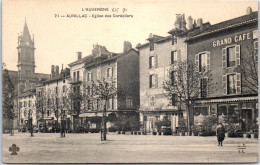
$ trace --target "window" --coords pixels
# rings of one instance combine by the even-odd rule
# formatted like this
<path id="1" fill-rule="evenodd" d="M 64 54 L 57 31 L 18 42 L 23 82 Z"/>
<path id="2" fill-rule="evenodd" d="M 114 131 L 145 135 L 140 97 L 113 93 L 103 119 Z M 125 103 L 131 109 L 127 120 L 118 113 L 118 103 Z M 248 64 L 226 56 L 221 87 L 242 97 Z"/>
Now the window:
<path id="1" fill-rule="evenodd" d="M 172 94 L 171 101 L 171 105 L 173 106 L 177 106 L 178 100 L 178 95 L 176 94 Z"/>
<path id="2" fill-rule="evenodd" d="M 254 49 L 255 61 L 258 62 L 258 41 L 254 41 Z"/>
<path id="3" fill-rule="evenodd" d="M 235 47 L 231 47 L 227 48 L 227 67 L 230 67 L 235 66 Z"/>
<path id="4" fill-rule="evenodd" d="M 87 88 L 87 95 L 90 95 L 90 92 L 91 90 L 89 85 Z"/>
<path id="5" fill-rule="evenodd" d="M 234 74 L 230 74 L 232 75 L 228 75 L 227 78 L 227 93 L 230 94 L 236 94 L 236 81 L 235 76 L 237 75 Z"/>
<path id="6" fill-rule="evenodd" d="M 76 72 L 73 72 L 73 80 L 76 81 Z"/>
<path id="7" fill-rule="evenodd" d="M 154 75 L 150 75 L 149 78 L 149 86 L 150 88 L 154 87 L 154 82 L 155 76 Z"/>
<path id="8" fill-rule="evenodd" d="M 203 54 L 199 54 L 199 72 L 202 72 L 207 66 L 207 58 L 206 53 L 201 53 Z"/>
<path id="9" fill-rule="evenodd" d="M 58 87 L 56 87 L 55 89 L 57 96 L 58 94 Z"/>
<path id="10" fill-rule="evenodd" d="M 39 97 L 43 96 L 42 95 L 42 91 L 39 91 L 38 94 Z"/>
<path id="11" fill-rule="evenodd" d="M 227 67 L 231 67 L 240 65 L 240 45 L 235 45 L 235 46 L 223 48 L 222 51 L 222 66 L 223 68 Z"/>
<path id="12" fill-rule="evenodd" d="M 155 57 L 154 56 L 150 56 L 149 59 L 149 68 L 153 68 L 155 65 Z"/>
<path id="13" fill-rule="evenodd" d="M 28 107 L 31 107 L 31 100 L 29 100 L 28 103 Z"/>
<path id="14" fill-rule="evenodd" d="M 47 116 L 50 116 L 50 110 L 47 110 Z"/>
<path id="15" fill-rule="evenodd" d="M 24 107 L 27 107 L 27 102 L 25 100 L 24 104 Z"/>
<path id="16" fill-rule="evenodd" d="M 19 107 L 22 108 L 22 104 L 23 106 L 22 102 L 19 102 Z"/>
<path id="17" fill-rule="evenodd" d="M 97 80 L 101 80 L 101 70 L 97 70 Z"/>
<path id="18" fill-rule="evenodd" d="M 63 93 L 67 92 L 66 91 L 66 87 L 67 86 L 63 85 Z"/>
<path id="19" fill-rule="evenodd" d="M 209 79 L 205 78 L 202 78 L 200 83 L 201 93 L 201 97 L 206 97 L 207 95 L 207 80 Z"/>
<path id="20" fill-rule="evenodd" d="M 197 67 L 197 71 L 200 72 L 206 71 L 210 70 L 210 52 L 202 52 L 204 53 L 200 53 L 196 55 L 195 56 L 195 63 Z"/>
<path id="21" fill-rule="evenodd" d="M 98 98 L 96 101 L 96 107 L 98 111 L 100 108 L 100 100 Z"/>
<path id="22" fill-rule="evenodd" d="M 170 73 L 171 85 L 173 86 L 175 82 L 175 71 L 171 71 Z"/>
<path id="23" fill-rule="evenodd" d="M 106 72 L 107 76 L 106 74 L 107 77 L 112 77 L 113 75 L 113 73 L 112 68 L 107 68 Z"/>
<path id="24" fill-rule="evenodd" d="M 77 71 L 77 81 L 79 81 L 79 71 Z"/>
<path id="25" fill-rule="evenodd" d="M 151 41 L 149 45 L 150 47 L 150 51 L 153 51 L 154 49 L 154 43 L 152 42 Z"/>
<path id="26" fill-rule="evenodd" d="M 132 97 L 128 96 L 127 98 L 126 96 L 126 108 L 132 108 L 133 106 L 133 102 Z"/>
<path id="27" fill-rule="evenodd" d="M 178 44 L 177 43 L 177 37 L 176 36 L 172 36 L 172 45 Z"/>
<path id="28" fill-rule="evenodd" d="M 171 64 L 175 64 L 173 63 L 177 62 L 178 54 L 177 56 L 177 51 L 172 51 L 171 54 Z"/>
<path id="29" fill-rule="evenodd" d="M 156 97 L 152 96 L 150 98 L 150 106 L 154 106 L 155 104 L 155 98 Z"/>
<path id="30" fill-rule="evenodd" d="M 88 72 L 87 75 L 87 81 L 91 81 L 92 80 L 92 76 L 91 72 Z"/>
<path id="31" fill-rule="evenodd" d="M 88 105 L 88 110 L 92 109 L 91 108 L 91 100 L 88 99 L 87 101 Z"/>
<path id="32" fill-rule="evenodd" d="M 63 83 L 65 83 L 66 75 L 67 74 L 63 74 Z"/>

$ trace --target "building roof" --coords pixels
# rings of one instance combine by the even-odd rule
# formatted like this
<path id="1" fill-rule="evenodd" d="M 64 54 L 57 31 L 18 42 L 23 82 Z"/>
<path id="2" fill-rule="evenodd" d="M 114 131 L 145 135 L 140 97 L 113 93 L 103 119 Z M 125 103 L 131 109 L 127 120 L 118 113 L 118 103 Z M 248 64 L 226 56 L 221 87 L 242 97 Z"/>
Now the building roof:
<path id="1" fill-rule="evenodd" d="M 173 34 L 171 35 L 169 35 L 165 37 L 160 37 L 162 36 L 157 37 L 155 41 L 153 42 L 158 43 L 159 43 L 170 40 L 172 38 L 172 35 L 181 36 L 183 36 L 187 35 L 187 36 L 196 34 L 201 31 L 199 26 L 195 26 L 197 27 L 194 27 L 190 29 L 185 31 L 178 29 L 175 28 L 169 31 L 168 33 Z M 144 43 L 146 44 L 140 44 L 135 47 L 138 49 L 145 47 L 150 45 L 149 44 L 149 43 Z M 211 25 L 209 24 L 211 23 L 207 22 L 203 24 L 203 27 L 206 28 Z M 158 35 L 154 35 L 152 36 L 156 36 Z"/>
<path id="2" fill-rule="evenodd" d="M 190 37 L 187 41 L 198 38 L 204 36 L 212 34 L 218 32 L 233 28 L 244 25 L 259 21 L 258 20 L 258 11 L 255 11 L 248 15 L 245 15 L 232 19 L 222 22 L 212 25 L 207 28 L 206 28 L 202 31 Z"/>
<path id="3" fill-rule="evenodd" d="M 108 55 L 103 58 L 102 58 L 100 62 L 96 62 L 94 61 L 87 63 L 86 61 L 85 67 L 90 67 L 96 65 L 98 63 L 100 64 L 105 63 L 110 61 L 115 60 L 122 57 L 123 56 L 127 54 L 132 51 L 138 52 L 134 49 L 132 48 L 126 52 L 120 53 L 111 53 L 109 57 Z"/>
<path id="4" fill-rule="evenodd" d="M 22 38 L 21 36 L 22 41 L 27 42 L 32 42 L 30 34 L 28 28 L 26 21 L 25 22 L 23 31 Z"/>

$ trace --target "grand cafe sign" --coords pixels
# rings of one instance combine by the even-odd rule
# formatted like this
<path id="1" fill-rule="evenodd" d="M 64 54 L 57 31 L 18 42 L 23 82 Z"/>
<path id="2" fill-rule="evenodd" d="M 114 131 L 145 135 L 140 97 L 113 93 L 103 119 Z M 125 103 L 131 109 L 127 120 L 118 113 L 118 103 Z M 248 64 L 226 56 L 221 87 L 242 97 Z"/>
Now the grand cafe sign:
<path id="1" fill-rule="evenodd" d="M 236 35 L 232 37 L 228 37 L 220 40 L 217 40 L 213 41 L 213 47 L 216 47 L 226 45 L 228 44 L 240 42 L 246 40 L 258 38 L 258 30 L 254 30 L 253 32 L 241 33 L 243 34 Z"/>

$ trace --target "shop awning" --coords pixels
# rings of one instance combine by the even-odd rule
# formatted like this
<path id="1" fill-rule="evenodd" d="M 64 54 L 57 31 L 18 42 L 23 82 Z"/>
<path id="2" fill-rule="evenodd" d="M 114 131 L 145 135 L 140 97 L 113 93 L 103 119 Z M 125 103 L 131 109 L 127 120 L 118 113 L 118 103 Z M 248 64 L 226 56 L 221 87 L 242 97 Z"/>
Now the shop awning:
<path id="1" fill-rule="evenodd" d="M 215 99 L 203 100 L 199 100 L 195 102 L 198 103 L 202 103 L 200 104 L 211 103 L 227 103 L 242 102 L 240 101 L 245 102 L 258 101 L 258 97 L 256 96 L 252 96 L 250 97 L 245 97 L 231 98 L 227 98 Z"/>
<path id="2" fill-rule="evenodd" d="M 97 117 L 95 116 L 99 117 L 102 117 L 103 115 L 103 113 L 101 112 L 99 113 L 83 113 L 78 116 L 81 117 Z M 107 117 L 109 113 L 106 113 Z"/>

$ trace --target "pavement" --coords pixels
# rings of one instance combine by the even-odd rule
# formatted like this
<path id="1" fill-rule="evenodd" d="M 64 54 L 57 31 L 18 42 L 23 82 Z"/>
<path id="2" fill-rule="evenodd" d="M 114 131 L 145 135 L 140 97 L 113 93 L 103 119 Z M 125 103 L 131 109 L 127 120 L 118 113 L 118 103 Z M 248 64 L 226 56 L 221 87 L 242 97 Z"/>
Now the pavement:
<path id="1" fill-rule="evenodd" d="M 244 138 L 225 138 L 222 147 L 217 146 L 216 136 L 200 137 L 202 136 L 168 136 L 146 135 L 127 135 L 107 134 L 107 141 L 100 141 L 100 133 L 66 134 L 66 138 L 60 138 L 60 134 L 56 133 L 34 133 L 34 137 L 30 137 L 30 133 L 15 133 L 15 135 L 3 134 L 3 152 L 2 150 L 3 156 L 2 161 L 5 163 L 245 163 L 258 162 L 258 155 L 259 147 L 258 139 Z M 19 148 L 18 155 L 12 155 L 8 148 L 15 144 Z M 244 144 L 243 151 L 238 147 Z"/>

